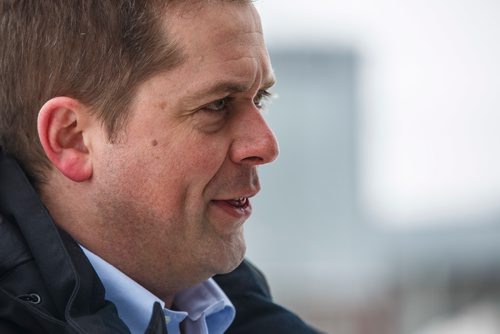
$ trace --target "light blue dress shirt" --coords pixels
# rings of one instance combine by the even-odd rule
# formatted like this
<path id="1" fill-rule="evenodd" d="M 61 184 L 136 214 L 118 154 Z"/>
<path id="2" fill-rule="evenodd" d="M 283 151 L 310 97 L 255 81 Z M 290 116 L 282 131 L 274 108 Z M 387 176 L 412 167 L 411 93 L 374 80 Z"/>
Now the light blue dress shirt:
<path id="1" fill-rule="evenodd" d="M 168 334 L 180 334 L 180 323 L 184 321 L 185 332 L 189 334 L 221 334 L 227 329 L 234 319 L 235 315 L 235 308 L 225 294 L 212 278 L 208 280 L 177 293 L 174 299 L 174 304 L 179 311 L 175 311 L 165 308 L 165 303 L 157 297 L 119 270 L 98 256 L 83 247 L 82 248 L 101 280 L 106 290 L 105 297 L 116 305 L 120 317 L 129 328 L 132 334 L 144 334 L 151 318 L 154 303 L 159 302 L 164 311 Z"/>

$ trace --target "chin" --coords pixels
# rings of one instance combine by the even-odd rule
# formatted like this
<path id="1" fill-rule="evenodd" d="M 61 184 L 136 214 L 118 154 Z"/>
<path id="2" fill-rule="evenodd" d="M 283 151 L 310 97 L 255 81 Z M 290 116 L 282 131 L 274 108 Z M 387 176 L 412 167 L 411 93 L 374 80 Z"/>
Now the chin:
<path id="1" fill-rule="evenodd" d="M 224 255 L 225 261 L 220 261 L 217 269 L 215 274 L 225 274 L 230 272 L 234 270 L 243 261 L 246 250 L 246 246 L 244 242 L 236 246 L 236 250 L 234 247 L 228 252 Z"/>

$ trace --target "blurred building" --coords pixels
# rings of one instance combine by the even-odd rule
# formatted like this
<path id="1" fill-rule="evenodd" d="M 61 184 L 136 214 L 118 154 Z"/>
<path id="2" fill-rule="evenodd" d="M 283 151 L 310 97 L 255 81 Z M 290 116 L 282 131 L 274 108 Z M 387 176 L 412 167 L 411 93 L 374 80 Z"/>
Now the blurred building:
<path id="1" fill-rule="evenodd" d="M 349 334 L 481 334 L 500 333 L 500 263 L 497 259 L 500 248 L 500 153 L 495 144 L 500 141 L 500 93 L 500 3 L 489 1 L 392 2 L 388 0 L 340 2 L 314 1 L 302 4 L 274 0 L 257 4 L 262 15 L 272 60 L 278 81 L 266 116 L 280 140 L 281 154 L 277 162 L 261 169 L 263 191 L 254 201 L 254 213 L 247 225 L 248 257 L 265 270 L 276 298 L 328 333 Z"/>

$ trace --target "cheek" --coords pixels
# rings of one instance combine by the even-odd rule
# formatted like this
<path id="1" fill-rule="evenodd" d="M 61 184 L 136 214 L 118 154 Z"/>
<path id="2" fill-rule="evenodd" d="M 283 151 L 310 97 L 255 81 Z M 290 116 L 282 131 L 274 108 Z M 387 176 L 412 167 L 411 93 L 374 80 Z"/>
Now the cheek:
<path id="1" fill-rule="evenodd" d="M 170 211 L 170 214 L 179 214 L 188 207 L 199 203 L 206 186 L 217 173 L 225 158 L 225 154 L 214 145 L 188 145 L 190 142 L 184 141 L 185 145 L 163 145 L 162 140 L 158 140 L 157 145 L 151 147 L 147 153 L 136 159 L 134 163 L 128 167 L 127 174 L 122 176 L 128 182 L 128 187 L 137 194 L 139 200 L 149 200 L 155 211 L 163 212 L 162 215 Z"/>
<path id="2" fill-rule="evenodd" d="M 152 205 L 159 209 L 178 211 L 184 205 L 201 196 L 209 183 L 219 172 L 227 159 L 230 142 L 225 134 L 206 135 L 194 130 L 189 131 L 185 129 L 171 129 L 160 136 L 152 135 L 138 143 L 133 147 L 128 146 L 122 153 L 113 152 L 114 159 L 113 164 L 108 170 L 117 177 L 119 182 L 123 182 L 123 186 L 138 196 L 138 200 L 149 199 Z"/>
<path id="3" fill-rule="evenodd" d="M 164 167 L 166 167 L 165 174 L 170 174 L 194 180 L 200 179 L 201 180 L 214 176 L 224 163 L 228 156 L 230 142 L 224 135 L 204 135 L 194 131 L 190 135 L 184 136 L 181 140 L 177 139 L 174 144 L 163 150 L 159 145 L 155 147 L 159 148 L 155 153 L 156 159 L 164 161 Z"/>

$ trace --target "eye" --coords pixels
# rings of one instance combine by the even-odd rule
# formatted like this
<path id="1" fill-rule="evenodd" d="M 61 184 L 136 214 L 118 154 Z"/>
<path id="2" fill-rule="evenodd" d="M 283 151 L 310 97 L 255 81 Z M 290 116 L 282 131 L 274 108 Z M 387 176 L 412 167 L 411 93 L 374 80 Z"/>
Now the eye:
<path id="1" fill-rule="evenodd" d="M 201 131 L 208 134 L 214 133 L 220 130 L 225 124 L 230 114 L 231 108 L 232 108 L 231 104 L 232 98 L 227 96 L 226 97 L 213 101 L 199 108 L 195 114 L 195 123 L 197 128 Z"/>
<path id="2" fill-rule="evenodd" d="M 222 99 L 220 99 L 210 103 L 204 106 L 203 109 L 207 111 L 215 112 L 223 110 L 227 107 L 228 99 L 226 98 Z"/>
<path id="3" fill-rule="evenodd" d="M 264 102 L 269 99 L 272 95 L 269 91 L 265 90 L 259 90 L 259 91 L 255 97 L 254 99 L 254 103 L 257 108 L 262 109 L 264 108 Z"/>

